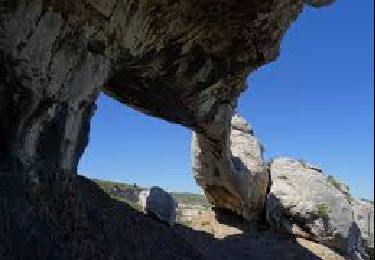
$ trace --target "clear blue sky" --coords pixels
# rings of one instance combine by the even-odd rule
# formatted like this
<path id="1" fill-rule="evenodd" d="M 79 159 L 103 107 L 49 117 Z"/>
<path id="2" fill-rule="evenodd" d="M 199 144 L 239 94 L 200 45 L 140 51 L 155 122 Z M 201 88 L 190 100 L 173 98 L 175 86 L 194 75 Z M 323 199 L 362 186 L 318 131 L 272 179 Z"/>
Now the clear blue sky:
<path id="1" fill-rule="evenodd" d="M 248 78 L 249 89 L 240 97 L 239 111 L 252 125 L 265 147 L 267 157 L 280 156 L 288 156 L 302 158 L 323 168 L 326 174 L 334 175 L 349 185 L 354 196 L 369 198 L 374 196 L 374 62 L 374 36 L 373 32 L 374 0 L 349 1 L 339 0 L 335 5 L 318 10 L 307 8 L 287 34 L 283 41 L 280 58 L 275 62 L 260 69 Z M 98 101 L 98 109 L 93 119 L 90 144 L 80 162 L 79 172 L 90 177 L 135 183 L 146 186 L 157 185 L 171 191 L 185 191 L 200 192 L 191 174 L 190 155 L 190 132 L 183 127 L 145 116 L 122 105 L 105 96 L 101 96 Z"/>

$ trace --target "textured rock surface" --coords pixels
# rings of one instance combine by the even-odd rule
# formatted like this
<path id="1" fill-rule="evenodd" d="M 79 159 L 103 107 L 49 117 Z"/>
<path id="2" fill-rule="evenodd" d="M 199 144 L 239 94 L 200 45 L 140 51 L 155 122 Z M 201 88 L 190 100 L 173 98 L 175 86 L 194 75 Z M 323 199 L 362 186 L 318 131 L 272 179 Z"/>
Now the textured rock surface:
<path id="1" fill-rule="evenodd" d="M 201 230 L 207 232 L 211 234 L 216 238 L 222 239 L 229 236 L 238 235 L 243 234 L 243 231 L 239 228 L 238 228 L 233 225 L 228 225 L 224 223 L 220 223 L 217 218 L 214 211 L 213 211 L 209 209 L 202 213 L 192 218 L 190 226 L 195 230 Z"/>
<path id="2" fill-rule="evenodd" d="M 352 204 L 354 211 L 355 220 L 361 232 L 361 235 L 365 242 L 365 245 L 369 255 L 373 258 L 374 258 L 374 204 L 370 202 L 362 200 L 354 200 Z"/>
<path id="3" fill-rule="evenodd" d="M 196 131 L 217 160 L 227 163 L 228 139 L 231 119 L 238 95 L 245 89 L 244 80 L 245 75 L 277 57 L 282 36 L 303 9 L 304 0 L 256 1 L 212 1 L 184 0 L 180 1 L 84 0 L 21 0 L 7 2 L 0 10 L 0 166 L 2 183 L 6 183 L 0 202 L 1 217 L 0 226 L 2 239 L 7 238 L 7 244 L 0 247 L 1 253 L 34 255 L 43 258 L 116 259 L 123 259 L 126 252 L 119 248 L 128 242 L 114 237 L 122 226 L 118 223 L 111 223 L 111 214 L 84 203 L 90 195 L 83 193 L 76 174 L 77 163 L 87 143 L 90 117 L 95 109 L 95 101 L 99 91 L 103 90 L 116 99 L 145 113 L 187 126 Z M 168 249 L 162 246 L 157 250 L 168 260 Z M 135 259 L 145 259 L 142 255 L 133 254 Z M 140 243 L 137 248 L 145 248 L 150 245 Z M 183 254 L 184 250 L 174 250 L 173 254 Z M 187 248 L 182 242 L 181 248 Z"/>
<path id="4" fill-rule="evenodd" d="M 197 182 L 204 190 L 207 198 L 212 204 L 218 207 L 229 209 L 243 216 L 248 219 L 258 219 L 263 217 L 266 196 L 269 183 L 269 175 L 265 164 L 263 160 L 263 149 L 260 143 L 254 135 L 252 129 L 245 120 L 237 115 L 233 115 L 231 122 L 231 129 L 223 142 L 225 145 L 222 152 L 225 156 L 218 156 L 217 151 L 212 149 L 212 144 L 203 136 L 198 134 L 194 134 L 192 140 L 192 162 L 194 175 Z"/>
<path id="5" fill-rule="evenodd" d="M 139 202 L 143 208 L 144 211 L 151 215 L 156 216 L 160 220 L 167 223 L 172 226 L 176 221 L 176 210 L 177 204 L 173 197 L 169 193 L 158 187 L 151 187 L 150 189 L 146 189 L 140 192 L 139 197 Z"/>
<path id="6" fill-rule="evenodd" d="M 302 246 L 309 250 L 309 251 L 313 253 L 321 259 L 328 260 L 345 260 L 345 257 L 344 257 L 331 249 L 321 244 L 299 237 L 297 237 L 296 240 L 297 243 Z"/>
<path id="7" fill-rule="evenodd" d="M 326 245 L 337 249 L 343 253 L 355 258 L 360 259 L 365 256 L 362 246 L 359 229 L 353 216 L 354 214 L 351 204 L 351 200 L 340 190 L 335 187 L 322 172 L 314 167 L 313 168 L 303 162 L 286 158 L 280 158 L 273 161 L 270 168 L 272 186 L 267 200 L 267 219 L 272 228 L 279 231 L 293 234 L 315 240 Z"/>
<path id="8" fill-rule="evenodd" d="M 230 259 L 237 260 L 262 259 L 267 260 L 272 260 L 276 259 L 281 260 L 300 260 L 302 259 L 317 260 L 325 259 L 330 260 L 342 260 L 343 258 L 334 253 L 329 248 L 306 241 L 308 243 L 301 243 L 300 240 L 296 242 L 292 237 L 279 235 L 269 232 L 253 232 L 248 234 L 238 235 L 231 235 L 221 239 L 213 239 L 213 236 L 208 234 L 205 232 L 199 232 L 181 228 L 180 232 L 185 236 L 187 240 L 192 242 L 201 252 L 207 259 L 218 260 L 226 260 Z"/>
<path id="9" fill-rule="evenodd" d="M 176 211 L 177 218 L 177 222 L 183 223 L 184 222 L 188 222 L 202 214 L 203 214 L 209 209 L 200 205 L 178 203 L 178 207 Z"/>

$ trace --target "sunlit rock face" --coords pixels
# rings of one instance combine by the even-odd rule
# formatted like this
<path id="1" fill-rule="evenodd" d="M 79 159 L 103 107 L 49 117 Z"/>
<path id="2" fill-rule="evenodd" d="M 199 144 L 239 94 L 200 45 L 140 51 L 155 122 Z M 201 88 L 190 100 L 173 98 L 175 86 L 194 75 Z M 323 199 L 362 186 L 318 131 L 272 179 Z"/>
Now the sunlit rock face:
<path id="1" fill-rule="evenodd" d="M 345 185 L 331 177 L 325 176 L 321 169 L 304 162 L 288 158 L 279 158 L 273 160 L 270 167 L 271 180 L 272 184 L 268 195 L 266 212 L 267 216 L 267 220 L 273 230 L 280 232 L 292 234 L 314 240 L 331 247 L 335 248 L 352 259 L 365 259 L 368 257 L 364 249 L 361 233 L 361 229 L 358 225 L 364 226 L 362 230 L 369 226 L 368 222 L 362 223 L 357 221 L 359 217 L 355 218 L 355 214 L 360 215 L 359 211 L 363 210 L 363 214 L 371 209 L 361 209 L 356 206 L 357 202 L 353 201 L 349 192 Z M 369 237 L 368 233 L 365 237 Z"/>
<path id="2" fill-rule="evenodd" d="M 193 134 L 192 143 L 192 158 L 193 170 L 196 181 L 204 190 L 207 198 L 214 205 L 220 208 L 229 209 L 237 213 L 250 220 L 264 218 L 265 201 L 269 184 L 269 173 L 263 158 L 263 148 L 260 142 L 255 136 L 251 127 L 245 120 L 237 115 L 234 115 L 231 120 L 231 128 L 225 140 L 222 140 L 225 145 L 222 154 L 226 156 L 218 156 L 217 150 L 213 149 L 212 141 L 207 140 L 205 136 L 197 134 Z"/>
<path id="3" fill-rule="evenodd" d="M 23 250 L 18 250 L 10 240 L 5 250 L 1 244 L 0 252 L 34 254 L 38 252 L 40 258 L 53 258 L 59 254 L 59 259 L 86 258 L 96 259 L 123 258 L 126 254 L 123 245 L 133 243 L 121 234 L 118 240 L 114 231 L 121 224 L 111 223 L 111 211 L 97 212 L 95 198 L 89 206 L 85 201 L 90 197 L 77 179 L 76 172 L 78 161 L 87 143 L 90 119 L 95 109 L 95 99 L 102 90 L 123 103 L 150 115 L 184 125 L 196 131 L 207 144 L 218 161 L 226 161 L 231 118 L 239 95 L 245 88 L 244 79 L 247 74 L 277 57 L 282 36 L 303 9 L 304 0 L 256 1 L 229 0 L 213 1 L 189 0 L 174 1 L 128 0 L 64 0 L 35 0 L 31 1 L 2 1 L 0 12 L 0 164 L 1 178 L 12 195 L 4 195 L 0 208 L 6 214 L 0 214 L 1 237 L 10 234 L 24 234 L 19 230 L 32 230 L 24 241 Z M 171 259 L 167 249 L 160 245 L 161 259 Z M 182 245 L 180 251 L 175 250 L 173 254 L 193 251 Z M 111 239 L 119 243 L 109 245 L 106 241 Z M 96 218 L 91 218 L 90 212 L 96 212 Z M 9 196 L 18 200 L 9 201 Z M 236 196 L 242 196 L 240 190 Z"/>

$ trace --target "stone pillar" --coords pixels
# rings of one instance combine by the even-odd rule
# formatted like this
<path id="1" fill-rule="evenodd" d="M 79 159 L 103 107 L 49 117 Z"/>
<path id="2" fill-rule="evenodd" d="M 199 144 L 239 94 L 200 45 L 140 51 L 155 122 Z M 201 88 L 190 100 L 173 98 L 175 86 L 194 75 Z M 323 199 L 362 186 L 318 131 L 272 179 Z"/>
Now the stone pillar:
<path id="1" fill-rule="evenodd" d="M 202 134 L 193 134 L 192 145 L 192 157 L 193 173 L 198 184 L 204 189 L 206 196 L 211 203 L 217 207 L 231 210 L 249 220 L 259 220 L 264 218 L 265 203 L 269 184 L 269 175 L 268 170 L 263 159 L 263 148 L 258 139 L 254 136 L 253 131 L 244 119 L 236 115 L 229 120 L 224 120 L 224 122 L 231 122 L 231 124 L 217 125 L 218 133 L 224 129 L 222 139 L 210 140 Z"/>

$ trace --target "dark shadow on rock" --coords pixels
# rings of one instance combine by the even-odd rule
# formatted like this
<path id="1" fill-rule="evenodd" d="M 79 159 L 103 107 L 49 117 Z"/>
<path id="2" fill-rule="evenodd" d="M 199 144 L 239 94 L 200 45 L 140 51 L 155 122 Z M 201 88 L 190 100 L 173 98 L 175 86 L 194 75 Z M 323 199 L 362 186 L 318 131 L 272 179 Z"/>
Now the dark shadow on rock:
<path id="1" fill-rule="evenodd" d="M 268 229 L 268 224 L 264 221 L 250 221 L 245 219 L 240 215 L 230 210 L 214 207 L 211 209 L 214 211 L 216 219 L 220 224 L 223 224 L 234 227 L 241 230 L 245 233 L 250 233 L 255 232 L 264 231 Z"/>
<path id="2" fill-rule="evenodd" d="M 216 239 L 211 235 L 202 231 L 196 231 L 181 225 L 176 225 L 175 228 L 186 240 L 196 246 L 204 257 L 209 260 L 222 260 L 226 259 L 237 260 L 260 259 L 271 260 L 279 259 L 281 260 L 302 259 L 321 259 L 307 249 L 296 243 L 294 238 L 290 236 L 284 236 L 265 231 L 256 232 L 238 235 L 229 236 L 223 239 Z"/>
<path id="3" fill-rule="evenodd" d="M 14 186 L 9 189 L 22 191 L 14 196 L 10 196 L 8 190 L 0 199 L 0 259 L 12 260 L 17 259 L 33 260 L 46 259 L 131 259 L 138 260 L 155 259 L 159 260 L 174 259 L 205 259 L 195 248 L 171 228 L 156 221 L 135 210 L 125 203 L 112 199 L 93 182 L 83 177 L 79 176 L 73 179 L 73 184 L 63 188 L 63 181 L 49 182 L 48 193 L 40 194 L 36 197 L 31 198 L 24 193 L 24 189 L 18 189 Z"/>
<path id="4" fill-rule="evenodd" d="M 151 187 L 148 195 L 146 199 L 146 207 L 145 209 L 148 215 L 155 220 L 157 220 L 164 224 L 169 225 L 173 225 L 176 219 L 176 213 L 175 209 L 176 207 L 176 203 L 172 196 L 169 193 L 158 187 Z"/>
<path id="5" fill-rule="evenodd" d="M 283 237 L 267 232 L 257 232 L 240 235 L 232 236 L 219 240 L 208 234 L 179 225 L 169 227 L 137 211 L 126 204 L 113 199 L 105 193 L 93 182 L 83 177 L 79 176 L 73 181 L 74 185 L 66 189 L 60 187 L 61 181 L 56 182 L 56 187 L 52 183 L 49 188 L 53 193 L 49 192 L 47 197 L 40 196 L 38 202 L 34 205 L 35 198 L 31 199 L 22 192 L 14 198 L 3 194 L 0 200 L 0 259 L 134 259 L 145 260 L 192 259 L 196 260 L 203 259 L 211 260 L 231 259 L 235 260 L 248 259 L 320 259 L 293 241 L 292 237 Z"/>
<path id="6" fill-rule="evenodd" d="M 361 232 L 356 222 L 353 221 L 349 230 L 348 244 L 347 247 L 351 249 L 348 253 L 349 257 L 353 259 L 373 259 L 373 253 L 372 256 L 370 250 L 366 249 L 364 245 L 365 243 L 361 236 Z"/>

